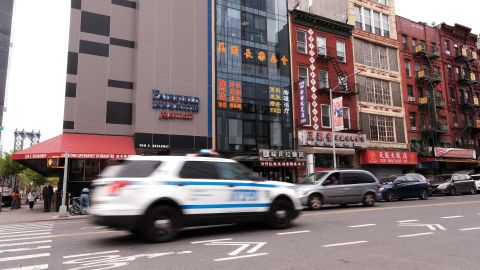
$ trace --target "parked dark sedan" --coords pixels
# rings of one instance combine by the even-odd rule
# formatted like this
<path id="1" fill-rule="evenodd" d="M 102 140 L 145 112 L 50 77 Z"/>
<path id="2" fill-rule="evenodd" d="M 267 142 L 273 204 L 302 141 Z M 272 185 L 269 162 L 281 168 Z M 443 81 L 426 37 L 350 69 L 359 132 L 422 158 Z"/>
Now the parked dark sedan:
<path id="1" fill-rule="evenodd" d="M 469 175 L 465 174 L 444 174 L 442 175 L 438 175 L 433 178 L 430 182 L 434 193 L 453 195 L 464 193 L 468 193 L 473 195 L 476 194 L 475 182 Z"/>
<path id="2" fill-rule="evenodd" d="M 425 177 L 419 174 L 413 173 L 402 175 L 396 175 L 385 178 L 380 181 L 382 185 L 380 190 L 382 195 L 383 199 L 387 201 L 401 200 L 405 198 L 418 198 L 422 200 L 426 200 L 432 193 L 430 185 Z"/>

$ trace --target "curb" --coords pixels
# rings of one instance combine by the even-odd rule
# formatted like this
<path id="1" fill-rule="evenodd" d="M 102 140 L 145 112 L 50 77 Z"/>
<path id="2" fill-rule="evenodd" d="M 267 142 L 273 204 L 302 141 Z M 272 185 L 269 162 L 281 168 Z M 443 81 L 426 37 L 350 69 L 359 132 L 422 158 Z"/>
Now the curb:
<path id="1" fill-rule="evenodd" d="M 69 216 L 65 217 L 45 218 L 41 218 L 37 219 L 25 220 L 6 222 L 5 223 L 1 222 L 0 221 L 0 225 L 17 224 L 35 222 L 51 221 L 68 220 L 75 220 L 88 219 L 89 217 L 89 215 L 84 215 L 80 216 Z"/>

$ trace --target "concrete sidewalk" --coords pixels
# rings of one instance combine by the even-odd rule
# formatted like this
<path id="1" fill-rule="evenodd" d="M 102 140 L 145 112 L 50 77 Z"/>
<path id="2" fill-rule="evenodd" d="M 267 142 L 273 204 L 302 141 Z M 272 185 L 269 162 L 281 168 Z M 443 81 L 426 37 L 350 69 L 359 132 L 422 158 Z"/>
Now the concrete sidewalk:
<path id="1" fill-rule="evenodd" d="M 32 210 L 29 207 L 29 205 L 22 204 L 20 209 L 11 210 L 10 207 L 2 207 L 0 214 L 0 224 L 13 224 L 33 222 L 44 221 L 69 220 L 73 220 L 84 219 L 88 218 L 88 215 L 70 215 L 66 217 L 59 217 L 57 212 L 43 212 L 43 201 L 37 201 Z M 54 211 L 54 208 L 50 209 Z"/>

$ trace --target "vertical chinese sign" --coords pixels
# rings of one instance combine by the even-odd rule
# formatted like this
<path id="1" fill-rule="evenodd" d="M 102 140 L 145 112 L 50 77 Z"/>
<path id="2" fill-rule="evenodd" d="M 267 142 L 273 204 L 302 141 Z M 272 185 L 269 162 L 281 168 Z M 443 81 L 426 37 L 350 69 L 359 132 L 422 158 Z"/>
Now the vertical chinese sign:
<path id="1" fill-rule="evenodd" d="M 269 97 L 270 113 L 274 114 L 278 114 L 277 115 L 282 113 L 281 106 L 281 95 L 280 88 L 276 87 L 269 87 Z"/>
<path id="2" fill-rule="evenodd" d="M 242 110 L 242 90 L 241 83 L 236 81 L 229 81 L 227 84 L 227 80 L 221 79 L 217 79 L 217 105 L 219 109 Z M 228 90 L 227 88 L 228 85 Z"/>
<path id="3" fill-rule="evenodd" d="M 298 85 L 299 85 L 299 97 L 300 107 L 299 105 L 300 111 L 300 123 L 301 125 L 305 125 L 309 123 L 308 103 L 307 96 L 307 92 L 305 88 L 305 81 L 301 80 Z"/>
<path id="4" fill-rule="evenodd" d="M 344 130 L 343 113 L 343 101 L 342 97 L 338 97 L 338 98 L 333 99 L 333 125 L 334 131 L 339 131 Z"/>
<path id="5" fill-rule="evenodd" d="M 220 109 L 227 109 L 227 84 L 226 80 L 220 79 L 218 79 L 217 82 L 217 107 Z"/>

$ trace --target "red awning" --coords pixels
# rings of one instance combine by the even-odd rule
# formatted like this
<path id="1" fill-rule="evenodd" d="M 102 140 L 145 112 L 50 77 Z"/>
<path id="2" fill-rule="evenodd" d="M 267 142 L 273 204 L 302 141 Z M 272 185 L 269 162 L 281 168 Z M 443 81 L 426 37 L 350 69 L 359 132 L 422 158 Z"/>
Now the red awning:
<path id="1" fill-rule="evenodd" d="M 26 149 L 16 152 L 12 156 L 13 160 L 21 160 L 44 159 L 52 157 L 63 157 L 67 152 L 70 158 L 95 159 L 106 159 L 125 158 L 131 155 L 135 155 L 135 151 L 132 138 L 128 136 L 109 136 L 99 135 L 77 134 L 62 134 L 60 135 L 38 144 Z"/>

